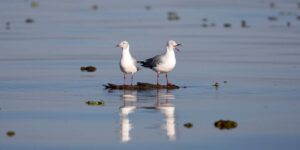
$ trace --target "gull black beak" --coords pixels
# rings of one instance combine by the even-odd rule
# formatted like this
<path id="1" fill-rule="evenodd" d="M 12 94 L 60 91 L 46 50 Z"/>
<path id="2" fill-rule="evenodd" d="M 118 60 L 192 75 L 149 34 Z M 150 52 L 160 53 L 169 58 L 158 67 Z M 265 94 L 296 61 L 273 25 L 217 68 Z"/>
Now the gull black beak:
<path id="1" fill-rule="evenodd" d="M 117 43 L 116 47 L 120 47 L 119 43 L 118 45 Z"/>

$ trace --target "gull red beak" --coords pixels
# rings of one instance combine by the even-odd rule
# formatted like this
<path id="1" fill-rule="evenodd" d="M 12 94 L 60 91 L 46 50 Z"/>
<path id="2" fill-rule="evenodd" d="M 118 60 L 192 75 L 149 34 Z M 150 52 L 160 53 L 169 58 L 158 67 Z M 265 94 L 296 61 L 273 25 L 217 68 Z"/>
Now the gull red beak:
<path id="1" fill-rule="evenodd" d="M 177 44 L 175 47 L 175 48 L 179 53 L 180 51 L 181 50 L 177 48 L 177 46 L 181 46 L 183 44 Z"/>

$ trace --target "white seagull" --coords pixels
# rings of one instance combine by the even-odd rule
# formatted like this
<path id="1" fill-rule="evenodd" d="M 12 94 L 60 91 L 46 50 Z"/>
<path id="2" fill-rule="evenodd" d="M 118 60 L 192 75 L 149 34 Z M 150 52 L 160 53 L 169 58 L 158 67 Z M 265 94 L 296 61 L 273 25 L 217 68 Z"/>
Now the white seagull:
<path id="1" fill-rule="evenodd" d="M 143 67 L 149 68 L 156 72 L 157 74 L 157 85 L 159 85 L 159 75 L 164 73 L 166 74 L 166 78 L 167 84 L 165 85 L 172 85 L 168 80 L 168 72 L 172 71 L 174 68 L 176 64 L 176 61 L 174 49 L 178 50 L 176 51 L 181 51 L 176 47 L 181 45 L 182 44 L 178 44 L 173 40 L 171 40 L 167 42 L 166 49 L 165 53 L 161 54 L 162 55 L 157 55 L 144 61 L 139 61 Z"/>
<path id="2" fill-rule="evenodd" d="M 125 85 L 126 81 L 126 74 L 131 74 L 131 87 L 133 83 L 133 74 L 137 72 L 140 69 L 137 66 L 137 62 L 135 58 L 131 56 L 129 49 L 129 43 L 126 41 L 122 41 L 121 43 L 117 44 L 117 48 L 118 47 L 122 48 L 122 53 L 119 65 L 120 65 L 120 69 L 123 73 L 123 77 L 124 81 L 123 80 L 123 85 Z"/>

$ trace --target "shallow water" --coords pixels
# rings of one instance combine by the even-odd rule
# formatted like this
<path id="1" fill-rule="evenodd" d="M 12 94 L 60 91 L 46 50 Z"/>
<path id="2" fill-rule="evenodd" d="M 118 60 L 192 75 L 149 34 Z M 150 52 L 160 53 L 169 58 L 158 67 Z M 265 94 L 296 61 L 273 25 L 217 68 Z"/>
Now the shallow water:
<path id="1" fill-rule="evenodd" d="M 268 2 L 256 0 L 252 2 L 227 0 L 221 3 L 210 1 L 192 1 L 187 2 L 175 1 L 171 4 L 168 0 L 155 2 L 135 1 L 125 4 L 120 1 L 109 2 L 92 0 L 88 1 L 77 0 L 71 3 L 67 0 L 53 1 L 39 1 L 40 7 L 31 9 L 30 2 L 19 0 L 5 0 L 0 2 L 0 52 L 0 149 L 10 150 L 21 149 L 99 149 L 103 148 L 116 149 L 264 149 L 299 149 L 300 121 L 297 116 L 300 112 L 300 78 L 299 59 L 300 21 L 295 20 L 299 10 L 294 0 L 285 1 L 277 0 L 277 9 L 270 9 Z M 105 90 L 102 85 L 108 83 L 122 83 L 122 76 L 118 66 L 120 50 L 114 47 L 119 42 L 125 39 L 131 42 L 131 53 L 140 60 L 162 52 L 166 41 L 172 39 L 182 43 L 181 52 L 176 53 L 177 65 L 174 71 L 169 74 L 171 81 L 179 86 L 188 86 L 177 90 L 127 91 L 115 91 Z M 239 127 L 229 130 L 220 130 L 214 127 L 214 122 L 220 119 L 229 119 L 237 122 Z M 155 83 L 155 72 L 144 69 L 135 75 L 135 81 Z M 179 21 L 169 22 L 166 15 L 168 11 L 176 11 L 181 18 Z M 92 65 L 98 67 L 95 73 L 80 72 L 80 66 Z M 105 106 L 89 106 L 84 103 L 89 100 L 105 100 Z M 208 18 L 208 24 L 215 23 L 216 27 L 201 28 L 203 18 Z M 251 28 L 244 29 L 239 26 L 244 18 Z M 275 22 L 268 21 L 267 16 L 279 16 L 279 20 Z M 232 22 L 232 28 L 228 29 L 221 27 L 224 22 Z M 24 20 L 30 17 L 36 22 L 27 25 Z M 15 131 L 15 136 L 11 137 L 6 136 L 6 131 Z M 189 129 L 182 126 L 188 122 L 193 123 L 193 127 Z M 93 4 L 98 4 L 99 8 L 96 12 L 90 9 Z M 291 15 L 280 16 L 278 12 L 291 12 Z M 221 86 L 217 89 L 211 85 L 218 81 Z M 9 30 L 5 29 L 5 24 L 8 20 L 11 24 Z M 292 27 L 286 27 L 286 21 L 292 21 Z M 146 5 L 152 6 L 151 11 L 144 10 Z M 162 75 L 161 82 L 166 82 Z"/>

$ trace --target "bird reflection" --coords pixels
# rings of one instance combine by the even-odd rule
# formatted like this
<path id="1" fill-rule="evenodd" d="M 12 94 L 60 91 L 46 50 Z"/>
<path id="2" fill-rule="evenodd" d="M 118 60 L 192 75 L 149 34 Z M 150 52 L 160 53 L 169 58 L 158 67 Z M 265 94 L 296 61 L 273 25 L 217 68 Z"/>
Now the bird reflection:
<path id="1" fill-rule="evenodd" d="M 133 125 L 134 124 L 130 123 L 129 117 L 129 114 L 133 113 L 137 109 L 151 109 L 155 110 L 164 114 L 164 121 L 162 125 L 162 127 L 168 138 L 171 141 L 176 139 L 176 124 L 175 109 L 174 105 L 170 103 L 171 99 L 175 99 L 175 96 L 171 94 L 168 90 L 165 92 L 158 90 L 156 92 L 156 102 L 155 102 L 151 104 L 153 106 L 149 106 L 149 103 L 139 103 L 137 108 L 138 99 L 137 95 L 137 91 L 123 91 L 123 92 L 120 97 L 121 101 L 120 114 L 120 138 L 121 142 L 125 143 L 130 141 L 131 139 L 130 133 L 133 129 Z M 143 92 L 138 95 L 143 96 L 148 97 L 149 93 L 151 96 L 151 92 Z"/>
<path id="2" fill-rule="evenodd" d="M 163 126 L 163 127 L 166 131 L 166 134 L 170 141 L 171 140 L 175 140 L 176 136 L 175 123 L 175 108 L 169 101 L 173 99 L 175 99 L 174 95 L 170 94 L 168 91 L 164 94 L 159 92 L 161 91 L 157 90 L 157 102 L 156 109 L 160 110 L 165 116 L 165 123 Z"/>
<path id="3" fill-rule="evenodd" d="M 131 113 L 135 111 L 136 107 L 136 91 L 123 91 L 123 94 L 119 97 L 121 97 L 122 105 L 120 108 L 120 114 L 121 120 L 120 118 L 121 125 L 120 130 L 121 142 L 126 142 L 130 141 L 130 131 L 133 127 L 133 126 L 130 122 L 128 116 Z"/>

